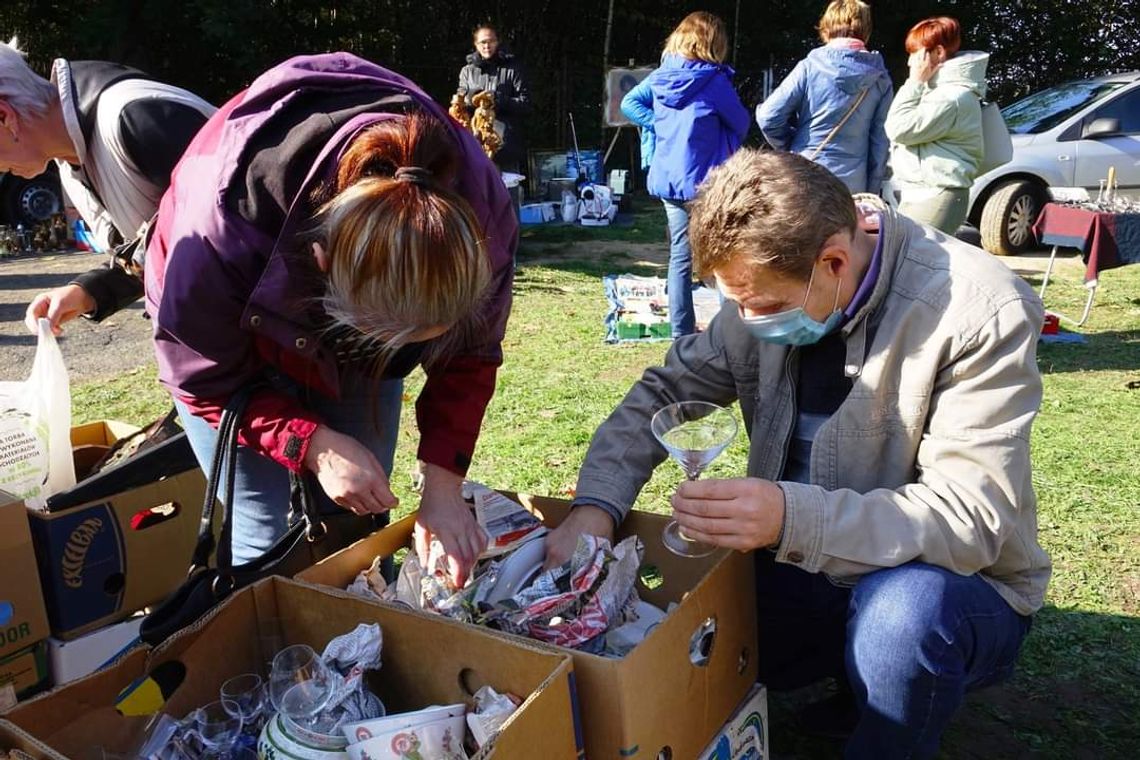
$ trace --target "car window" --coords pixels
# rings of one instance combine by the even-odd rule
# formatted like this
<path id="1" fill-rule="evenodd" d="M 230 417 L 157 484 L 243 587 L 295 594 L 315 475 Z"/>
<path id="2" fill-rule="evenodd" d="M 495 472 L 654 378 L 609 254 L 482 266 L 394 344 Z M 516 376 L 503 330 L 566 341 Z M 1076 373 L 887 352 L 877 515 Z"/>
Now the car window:
<path id="1" fill-rule="evenodd" d="M 1097 82 L 1085 81 L 1067 83 L 1033 94 L 1002 109 L 1002 115 L 1010 132 L 1017 134 L 1036 134 L 1049 130 L 1079 111 L 1104 98 L 1125 84 L 1118 82 Z"/>
<path id="2" fill-rule="evenodd" d="M 1121 132 L 1127 134 L 1140 134 L 1140 87 L 1130 92 L 1125 94 L 1098 108 L 1083 120 L 1085 124 L 1091 123 L 1092 120 L 1100 118 L 1112 118 L 1119 119 Z"/>

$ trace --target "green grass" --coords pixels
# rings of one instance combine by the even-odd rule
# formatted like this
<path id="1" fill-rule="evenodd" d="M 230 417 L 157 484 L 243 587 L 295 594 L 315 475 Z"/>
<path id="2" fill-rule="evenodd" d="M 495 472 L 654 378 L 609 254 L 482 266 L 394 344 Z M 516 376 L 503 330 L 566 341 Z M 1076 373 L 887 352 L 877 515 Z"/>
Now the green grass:
<path id="1" fill-rule="evenodd" d="M 1140 560 L 1140 389 L 1128 385 L 1140 379 L 1140 266 L 1105 272 L 1084 345 L 1041 345 L 1038 358 L 1045 380 L 1044 404 L 1034 429 L 1033 448 L 1041 540 L 1056 562 L 1046 608 L 1037 617 L 1014 679 L 1007 685 L 971 696 L 944 740 L 943 757 L 1134 757 L 1140 744 Z M 647 202 L 634 226 L 600 231 L 557 227 L 528 229 L 524 234 L 513 312 L 504 349 L 506 358 L 470 476 L 495 487 L 558 496 L 570 494 L 592 433 L 646 367 L 662 360 L 666 344 L 611 346 L 602 343 L 602 320 L 606 307 L 599 276 L 610 271 L 653 271 L 662 259 L 645 260 L 646 241 L 664 249 L 663 211 Z M 150 369 L 74 389 L 76 421 L 107 417 L 142 423 L 159 415 L 169 403 Z M 787 721 L 787 706 L 774 703 L 772 730 L 778 757 L 835 757 L 836 747 L 795 736 Z M 407 403 L 393 480 L 404 512 L 416 503 L 409 479 L 417 436 Z M 1078 266 L 1067 261 L 1048 294 L 1047 306 L 1078 314 L 1083 298 Z M 662 512 L 681 472 L 671 462 L 660 468 L 641 496 L 638 507 Z M 712 474 L 726 475 L 744 470 L 746 445 L 742 438 L 712 466 Z M 418 372 L 407 381 L 407 398 L 414 398 L 423 381 Z"/>

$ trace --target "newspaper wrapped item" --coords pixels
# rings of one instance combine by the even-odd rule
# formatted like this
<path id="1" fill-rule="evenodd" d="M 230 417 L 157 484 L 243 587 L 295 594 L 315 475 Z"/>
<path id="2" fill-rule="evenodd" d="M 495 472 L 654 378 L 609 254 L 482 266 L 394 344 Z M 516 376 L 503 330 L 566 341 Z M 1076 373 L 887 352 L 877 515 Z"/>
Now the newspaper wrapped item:
<path id="1" fill-rule="evenodd" d="M 609 627 L 622 625 L 632 614 L 638 600 L 635 585 L 644 547 L 636 536 L 630 536 L 611 549 L 608 540 L 590 535 L 582 535 L 568 564 L 542 572 L 528 588 L 482 612 L 482 619 L 495 627 L 560 646 L 580 648 L 601 637 Z"/>
<path id="2" fill-rule="evenodd" d="M 473 694 L 474 709 L 468 712 L 466 716 L 468 727 L 476 744 L 480 748 L 496 734 L 501 726 L 521 703 L 519 698 L 509 694 L 500 694 L 489 686 L 483 686 Z"/>
<path id="3" fill-rule="evenodd" d="M 478 483 L 468 482 L 465 486 L 465 493 L 469 493 L 473 502 L 476 519 L 487 535 L 488 541 L 486 550 L 481 554 L 481 558 L 495 557 L 508 553 L 527 541 L 547 533 L 548 529 L 537 516 L 527 510 L 521 505 L 505 496 Z"/>
<path id="4" fill-rule="evenodd" d="M 383 577 L 381 568 L 383 558 L 377 556 L 369 567 L 359 573 L 347 590 L 351 593 L 368 598 L 381 599 L 389 586 Z"/>
<path id="5" fill-rule="evenodd" d="M 336 682 L 334 693 L 318 720 L 321 726 L 329 733 L 342 723 L 355 722 L 381 716 L 385 711 L 382 702 L 367 689 L 364 683 L 365 671 L 381 669 L 382 633 L 379 624 L 359 624 L 354 630 L 331 640 L 322 654 L 322 659 L 341 675 L 342 679 Z"/>

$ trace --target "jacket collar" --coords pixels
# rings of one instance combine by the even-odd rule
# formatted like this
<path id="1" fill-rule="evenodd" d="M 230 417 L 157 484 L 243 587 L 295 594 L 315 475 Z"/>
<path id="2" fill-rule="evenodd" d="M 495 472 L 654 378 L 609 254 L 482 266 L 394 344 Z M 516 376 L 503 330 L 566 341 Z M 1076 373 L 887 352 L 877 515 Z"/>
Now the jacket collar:
<path id="1" fill-rule="evenodd" d="M 87 147 L 95 131 L 99 98 L 104 91 L 114 84 L 125 79 L 151 79 L 147 75 L 136 69 L 120 64 L 98 61 L 81 61 L 71 62 L 61 58 L 53 62 L 52 77 L 57 87 L 61 101 L 64 119 L 81 165 L 87 161 Z"/>
<path id="2" fill-rule="evenodd" d="M 910 222 L 901 216 L 878 196 L 867 194 L 857 194 L 854 200 L 861 205 L 871 207 L 879 212 L 880 223 L 879 234 L 882 240 L 881 254 L 882 258 L 878 278 L 866 302 L 841 328 L 847 347 L 845 366 L 845 375 L 852 378 L 860 375 L 865 361 L 868 325 L 885 300 L 891 289 L 895 273 L 912 232 Z"/>

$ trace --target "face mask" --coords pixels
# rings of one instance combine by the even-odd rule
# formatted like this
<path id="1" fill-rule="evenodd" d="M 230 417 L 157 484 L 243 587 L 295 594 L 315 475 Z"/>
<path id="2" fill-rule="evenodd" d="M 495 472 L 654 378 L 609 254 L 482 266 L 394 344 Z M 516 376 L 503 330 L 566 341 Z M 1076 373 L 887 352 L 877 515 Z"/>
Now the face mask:
<path id="1" fill-rule="evenodd" d="M 754 337 L 764 341 L 780 345 L 801 346 L 813 344 L 837 327 L 842 318 L 842 312 L 838 306 L 841 281 L 837 283 L 835 302 L 832 312 L 822 324 L 807 315 L 804 309 L 811 291 L 815 269 L 813 268 L 803 306 L 774 314 L 751 317 L 741 316 L 742 321 Z"/>

